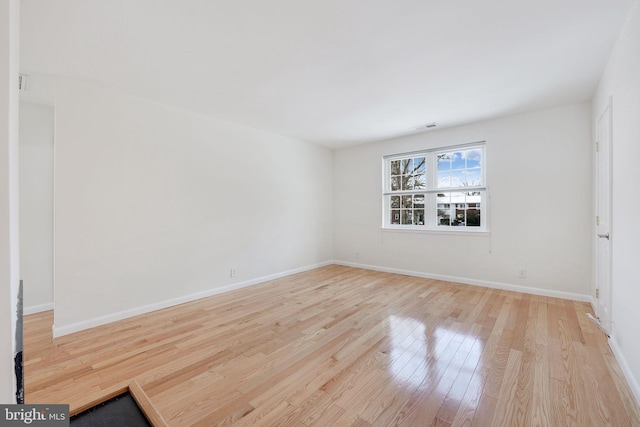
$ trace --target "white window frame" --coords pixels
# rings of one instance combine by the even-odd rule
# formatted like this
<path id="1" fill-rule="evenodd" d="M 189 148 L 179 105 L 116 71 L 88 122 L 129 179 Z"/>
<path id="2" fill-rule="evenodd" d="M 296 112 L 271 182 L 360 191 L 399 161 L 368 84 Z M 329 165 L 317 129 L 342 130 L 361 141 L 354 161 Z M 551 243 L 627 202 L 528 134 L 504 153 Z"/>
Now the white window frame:
<path id="1" fill-rule="evenodd" d="M 486 176 L 487 165 L 486 158 L 486 140 L 470 143 L 439 147 L 417 151 L 401 153 L 383 156 L 382 221 L 382 229 L 393 230 L 468 233 L 482 233 L 488 231 L 488 196 Z M 472 186 L 437 188 L 438 169 L 438 154 L 461 150 L 469 150 L 472 149 L 481 149 L 481 180 L 480 185 Z M 480 226 L 473 226 L 437 225 L 438 193 L 468 193 L 471 192 L 480 192 Z M 417 157 L 425 157 L 426 175 L 425 174 L 426 184 L 425 189 L 415 190 L 405 190 L 391 191 L 391 161 Z M 424 206 L 425 218 L 425 225 L 407 224 L 391 224 L 391 195 L 424 195 L 425 202 Z M 457 202 L 452 200 L 449 204 L 453 205 Z"/>

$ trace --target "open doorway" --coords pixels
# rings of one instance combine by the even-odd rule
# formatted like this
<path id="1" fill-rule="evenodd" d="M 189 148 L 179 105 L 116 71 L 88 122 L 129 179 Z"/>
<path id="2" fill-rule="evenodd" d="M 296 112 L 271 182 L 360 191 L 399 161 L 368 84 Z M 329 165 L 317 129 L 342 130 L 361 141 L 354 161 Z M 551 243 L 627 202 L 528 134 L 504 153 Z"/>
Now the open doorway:
<path id="1" fill-rule="evenodd" d="M 24 315 L 50 310 L 54 308 L 53 261 L 53 211 L 54 191 L 53 187 L 54 171 L 54 100 L 55 78 L 42 75 L 29 75 L 23 77 L 20 95 L 19 128 L 19 158 L 20 228 L 20 268 L 24 289 Z"/>

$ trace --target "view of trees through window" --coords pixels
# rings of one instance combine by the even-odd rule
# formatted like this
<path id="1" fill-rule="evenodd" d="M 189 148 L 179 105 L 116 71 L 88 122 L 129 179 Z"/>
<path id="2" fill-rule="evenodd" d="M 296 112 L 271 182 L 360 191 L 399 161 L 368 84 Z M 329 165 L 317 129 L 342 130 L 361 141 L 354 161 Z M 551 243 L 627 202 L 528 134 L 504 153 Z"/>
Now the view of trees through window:
<path id="1" fill-rule="evenodd" d="M 389 226 L 398 226 L 402 228 L 418 228 L 483 227 L 483 205 L 482 201 L 485 190 L 483 165 L 484 145 L 478 145 L 452 150 L 431 150 L 410 155 L 388 157 L 385 161 L 385 223 Z"/>
<path id="2" fill-rule="evenodd" d="M 395 160 L 391 161 L 390 171 L 391 173 L 390 179 L 391 191 L 411 191 L 422 190 L 426 188 L 426 176 L 425 157 L 414 157 L 410 158 Z M 425 194 L 406 194 L 390 196 L 391 224 L 418 225 L 424 225 L 425 207 Z"/>

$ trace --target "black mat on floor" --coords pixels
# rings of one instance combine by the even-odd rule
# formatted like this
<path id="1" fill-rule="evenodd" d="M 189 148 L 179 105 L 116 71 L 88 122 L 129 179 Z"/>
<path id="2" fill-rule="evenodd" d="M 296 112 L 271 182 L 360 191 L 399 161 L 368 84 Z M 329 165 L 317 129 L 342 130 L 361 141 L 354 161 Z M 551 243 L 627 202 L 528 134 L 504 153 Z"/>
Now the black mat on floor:
<path id="1" fill-rule="evenodd" d="M 76 415 L 70 419 L 70 426 L 75 427 L 150 427 L 152 426 L 146 418 L 144 414 L 137 405 L 130 393 L 126 392 L 101 404 L 87 410 Z"/>

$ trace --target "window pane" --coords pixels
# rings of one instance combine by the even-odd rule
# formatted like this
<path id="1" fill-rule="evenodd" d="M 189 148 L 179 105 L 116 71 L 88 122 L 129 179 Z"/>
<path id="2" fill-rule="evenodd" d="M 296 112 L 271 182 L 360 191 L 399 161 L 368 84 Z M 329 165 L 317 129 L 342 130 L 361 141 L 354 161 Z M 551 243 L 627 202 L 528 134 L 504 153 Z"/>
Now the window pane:
<path id="1" fill-rule="evenodd" d="M 401 213 L 402 220 L 402 224 L 412 224 L 412 211 L 410 210 L 402 210 Z"/>
<path id="2" fill-rule="evenodd" d="M 481 223 L 481 212 L 479 208 L 480 207 L 476 208 L 468 208 L 466 212 L 466 225 L 470 227 L 475 227 L 475 226 L 479 227 Z"/>
<path id="3" fill-rule="evenodd" d="M 392 208 L 400 208 L 400 196 L 391 196 L 391 201 L 390 199 L 391 207 Z"/>
<path id="4" fill-rule="evenodd" d="M 414 195 L 413 198 L 413 207 L 416 208 L 424 208 L 424 195 Z"/>
<path id="5" fill-rule="evenodd" d="M 392 210 L 391 212 L 390 223 L 393 224 L 400 224 L 400 210 Z"/>
<path id="6" fill-rule="evenodd" d="M 476 192 L 459 192 L 443 193 L 437 194 L 437 213 L 438 217 L 437 226 L 443 226 L 472 227 L 480 227 L 481 223 L 481 203 L 482 193 L 478 191 Z"/>
<path id="7" fill-rule="evenodd" d="M 438 154 L 438 169 L 437 184 L 438 188 L 477 186 L 482 185 L 482 174 L 481 163 L 482 151 L 479 149 L 471 149 Z"/>
<path id="8" fill-rule="evenodd" d="M 391 161 L 391 175 L 400 175 L 401 173 L 400 165 L 400 161 L 398 160 L 393 160 L 395 161 Z"/>
<path id="9" fill-rule="evenodd" d="M 480 205 L 482 197 L 481 192 L 477 191 L 478 192 L 472 192 L 466 193 L 466 201 L 469 207 L 475 207 L 480 210 Z"/>
<path id="10" fill-rule="evenodd" d="M 450 204 L 439 203 L 437 206 L 437 211 L 438 219 L 437 224 L 440 226 L 449 226 L 450 224 Z"/>
<path id="11" fill-rule="evenodd" d="M 439 170 L 447 170 L 451 169 L 451 158 L 450 153 L 439 153 L 441 154 L 437 154 L 438 171 Z"/>
<path id="12" fill-rule="evenodd" d="M 397 176 L 392 176 L 391 179 L 391 191 L 397 191 L 401 189 L 401 183 L 400 185 L 401 180 L 401 177 Z"/>
<path id="13" fill-rule="evenodd" d="M 424 225 L 425 221 L 424 220 L 424 209 L 415 209 L 414 212 L 414 224 L 417 225 Z"/>
<path id="14" fill-rule="evenodd" d="M 390 161 L 389 191 L 409 191 L 426 188 L 426 157 L 415 157 L 406 159 L 394 160 Z"/>
<path id="15" fill-rule="evenodd" d="M 451 154 L 452 164 L 452 169 L 461 169 L 465 168 L 466 165 L 464 152 L 458 151 Z"/>
<path id="16" fill-rule="evenodd" d="M 450 193 L 451 199 L 451 203 L 459 205 L 459 204 L 463 204 L 466 203 L 466 193 L 457 192 L 455 193 Z"/>
<path id="17" fill-rule="evenodd" d="M 448 203 L 450 200 L 450 193 L 438 193 L 437 196 L 437 203 L 439 204 L 444 203 Z"/>
<path id="18" fill-rule="evenodd" d="M 414 188 L 414 180 L 413 176 L 402 176 L 402 190 L 413 190 Z"/>
<path id="19" fill-rule="evenodd" d="M 475 169 L 468 169 L 464 171 L 463 170 L 465 177 L 467 184 L 468 182 L 467 186 L 478 186 L 482 185 L 481 174 L 481 169 L 477 168 L 473 168 Z"/>
<path id="20" fill-rule="evenodd" d="M 466 158 L 467 168 L 472 168 L 479 167 L 481 166 L 481 162 L 482 152 L 480 149 L 471 149 L 473 150 L 468 150 L 465 152 Z"/>
<path id="21" fill-rule="evenodd" d="M 407 175 L 411 173 L 412 167 L 412 159 L 403 159 L 405 160 L 401 160 L 401 172 L 403 175 Z"/>
<path id="22" fill-rule="evenodd" d="M 451 186 L 454 187 L 463 187 L 470 186 L 470 185 L 467 179 L 466 171 L 464 170 L 455 170 L 451 172 Z"/>
<path id="23" fill-rule="evenodd" d="M 450 177 L 451 172 L 449 170 L 445 171 L 438 171 L 437 183 L 437 187 L 440 188 L 446 188 L 451 187 L 451 175 Z"/>
<path id="24" fill-rule="evenodd" d="M 411 208 L 412 206 L 412 196 L 410 195 L 404 195 L 406 196 L 402 196 L 402 208 Z"/>
<path id="25" fill-rule="evenodd" d="M 454 210 L 453 215 L 451 219 L 451 226 L 465 226 L 466 222 L 466 209 L 465 211 L 466 204 L 462 203 L 454 204 Z"/>

